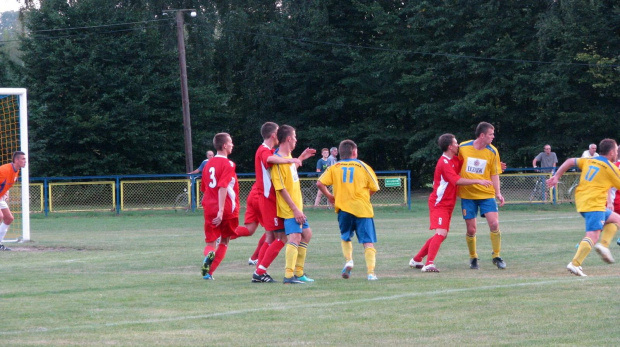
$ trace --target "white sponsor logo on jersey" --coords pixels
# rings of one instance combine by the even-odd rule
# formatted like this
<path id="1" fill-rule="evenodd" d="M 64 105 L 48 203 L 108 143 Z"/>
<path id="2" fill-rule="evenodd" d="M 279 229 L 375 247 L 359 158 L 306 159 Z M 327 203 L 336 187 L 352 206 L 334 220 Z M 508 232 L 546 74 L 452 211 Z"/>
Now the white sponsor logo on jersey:
<path id="1" fill-rule="evenodd" d="M 466 168 L 466 172 L 476 174 L 483 174 L 486 168 L 487 162 L 486 160 L 475 158 L 468 158 L 467 161 Z"/>

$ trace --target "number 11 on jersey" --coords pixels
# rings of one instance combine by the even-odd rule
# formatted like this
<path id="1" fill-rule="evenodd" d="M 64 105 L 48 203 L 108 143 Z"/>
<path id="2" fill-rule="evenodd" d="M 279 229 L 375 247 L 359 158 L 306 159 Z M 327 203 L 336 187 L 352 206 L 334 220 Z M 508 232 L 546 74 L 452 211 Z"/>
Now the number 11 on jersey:
<path id="1" fill-rule="evenodd" d="M 343 183 L 347 183 L 347 170 L 349 173 L 349 179 L 348 183 L 353 183 L 354 167 L 342 167 L 343 173 Z"/>

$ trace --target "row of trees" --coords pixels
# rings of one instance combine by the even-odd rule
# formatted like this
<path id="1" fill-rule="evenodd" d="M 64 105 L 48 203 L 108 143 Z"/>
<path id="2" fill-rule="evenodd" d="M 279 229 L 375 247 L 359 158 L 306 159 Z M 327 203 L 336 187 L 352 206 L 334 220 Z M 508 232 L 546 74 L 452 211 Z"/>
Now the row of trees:
<path id="1" fill-rule="evenodd" d="M 162 9 L 195 8 L 199 15 L 186 19 L 186 42 L 195 161 L 198 165 L 214 134 L 223 130 L 232 134 L 236 147 L 233 156 L 241 172 L 252 172 L 253 153 L 260 141 L 259 126 L 268 120 L 297 127 L 299 147 L 329 147 L 348 137 L 360 146 L 360 157 L 378 170 L 411 169 L 419 184 L 428 182 L 439 152 L 435 139 L 444 132 L 453 132 L 460 141 L 472 138 L 476 123 L 487 120 L 496 126 L 496 146 L 510 167 L 527 166 L 546 142 L 562 157 L 576 155 L 604 137 L 618 138 L 620 63 L 620 7 L 615 0 L 551 0 L 543 1 L 459 0 L 453 1 L 265 0 L 40 0 L 41 8 L 27 7 L 21 17 L 26 28 L 21 38 L 19 59 L 0 54 L 0 85 L 29 88 L 31 139 L 31 170 L 36 176 L 183 172 L 184 168 L 183 134 L 174 19 L 162 15 Z"/>

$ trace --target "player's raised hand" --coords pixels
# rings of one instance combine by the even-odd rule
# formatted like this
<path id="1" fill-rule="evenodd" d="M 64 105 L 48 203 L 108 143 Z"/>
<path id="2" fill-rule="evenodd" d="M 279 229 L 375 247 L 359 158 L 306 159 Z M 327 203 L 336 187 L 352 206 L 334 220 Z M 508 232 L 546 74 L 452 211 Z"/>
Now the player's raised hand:
<path id="1" fill-rule="evenodd" d="M 307 147 L 298 158 L 302 161 L 306 159 L 315 155 L 316 153 L 316 149 L 311 148 Z"/>
<path id="2" fill-rule="evenodd" d="M 555 176 L 552 176 L 552 177 L 546 180 L 546 184 L 548 188 L 555 187 L 557 185 L 559 178 Z"/>

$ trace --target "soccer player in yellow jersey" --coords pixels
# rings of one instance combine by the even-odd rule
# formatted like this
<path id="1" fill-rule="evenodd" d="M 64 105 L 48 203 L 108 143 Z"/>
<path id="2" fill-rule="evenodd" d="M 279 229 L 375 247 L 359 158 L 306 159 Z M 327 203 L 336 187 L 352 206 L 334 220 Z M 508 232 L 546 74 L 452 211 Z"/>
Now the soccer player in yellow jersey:
<path id="1" fill-rule="evenodd" d="M 353 251 L 351 239 L 356 233 L 359 243 L 363 243 L 367 270 L 367 280 L 378 280 L 375 274 L 376 252 L 374 245 L 377 241 L 373 218 L 374 213 L 370 198 L 379 188 L 377 178 L 372 168 L 363 162 L 357 159 L 358 155 L 357 146 L 352 140 L 343 140 L 339 146 L 341 160 L 334 165 L 328 167 L 326 171 L 322 174 L 317 182 L 317 186 L 335 208 L 338 218 L 341 236 L 341 246 L 346 262 L 342 272 L 342 277 L 348 279 L 354 264 L 352 255 Z M 327 186 L 333 186 L 333 195 L 328 191 Z"/>
<path id="2" fill-rule="evenodd" d="M 603 260 L 608 263 L 613 263 L 614 260 L 608 247 L 617 231 L 620 220 L 620 215 L 607 208 L 607 198 L 609 189 L 613 187 L 620 190 L 620 170 L 613 164 L 618 158 L 618 145 L 614 139 L 603 139 L 599 145 L 599 156 L 591 158 L 569 158 L 562 164 L 553 177 L 547 180 L 547 185 L 551 187 L 556 186 L 559 180 L 565 172 L 573 166 L 577 166 L 581 171 L 580 180 L 575 193 L 575 202 L 577 211 L 585 218 L 585 236 L 580 242 L 576 253 L 572 260 L 567 266 L 567 270 L 571 273 L 578 276 L 586 276 L 581 266 L 593 247 L 597 251 Z"/>
<path id="3" fill-rule="evenodd" d="M 493 186 L 471 185 L 459 187 L 459 196 L 461 200 L 462 212 L 467 226 L 466 239 L 470 256 L 470 269 L 479 269 L 476 245 L 476 234 L 477 228 L 476 219 L 479 209 L 481 217 L 486 217 L 490 230 L 490 236 L 492 247 L 492 262 L 500 269 L 506 269 L 506 264 L 500 256 L 501 244 L 501 233 L 499 227 L 498 209 L 497 200 L 500 206 L 504 206 L 504 198 L 501 193 L 499 175 L 502 171 L 499 153 L 495 147 L 491 144 L 495 136 L 493 124 L 482 122 L 477 125 L 475 133 L 476 139 L 463 142 L 459 147 L 459 158 L 462 162 L 460 177 L 467 179 L 474 179 L 491 180 Z"/>
<path id="4" fill-rule="evenodd" d="M 0 168 L 0 217 L 1 221 L 0 226 L 0 251 L 8 251 L 12 249 L 6 247 L 1 243 L 8 230 L 9 226 L 13 222 L 14 218 L 7 203 L 9 199 L 9 190 L 18 179 L 20 169 L 24 168 L 27 162 L 25 153 L 20 151 L 13 152 L 12 163 L 1 165 Z"/>
<path id="5" fill-rule="evenodd" d="M 277 216 L 284 219 L 284 230 L 288 240 L 286 245 L 285 260 L 285 271 L 284 284 L 301 284 L 315 281 L 305 275 L 304 270 L 307 247 L 312 235 L 312 231 L 303 212 L 303 201 L 296 163 L 273 165 L 271 169 L 271 178 L 276 194 Z M 292 158 L 292 152 L 295 148 L 297 142 L 295 129 L 288 125 L 281 125 L 277 132 L 279 148 L 276 154 L 286 159 Z"/>

